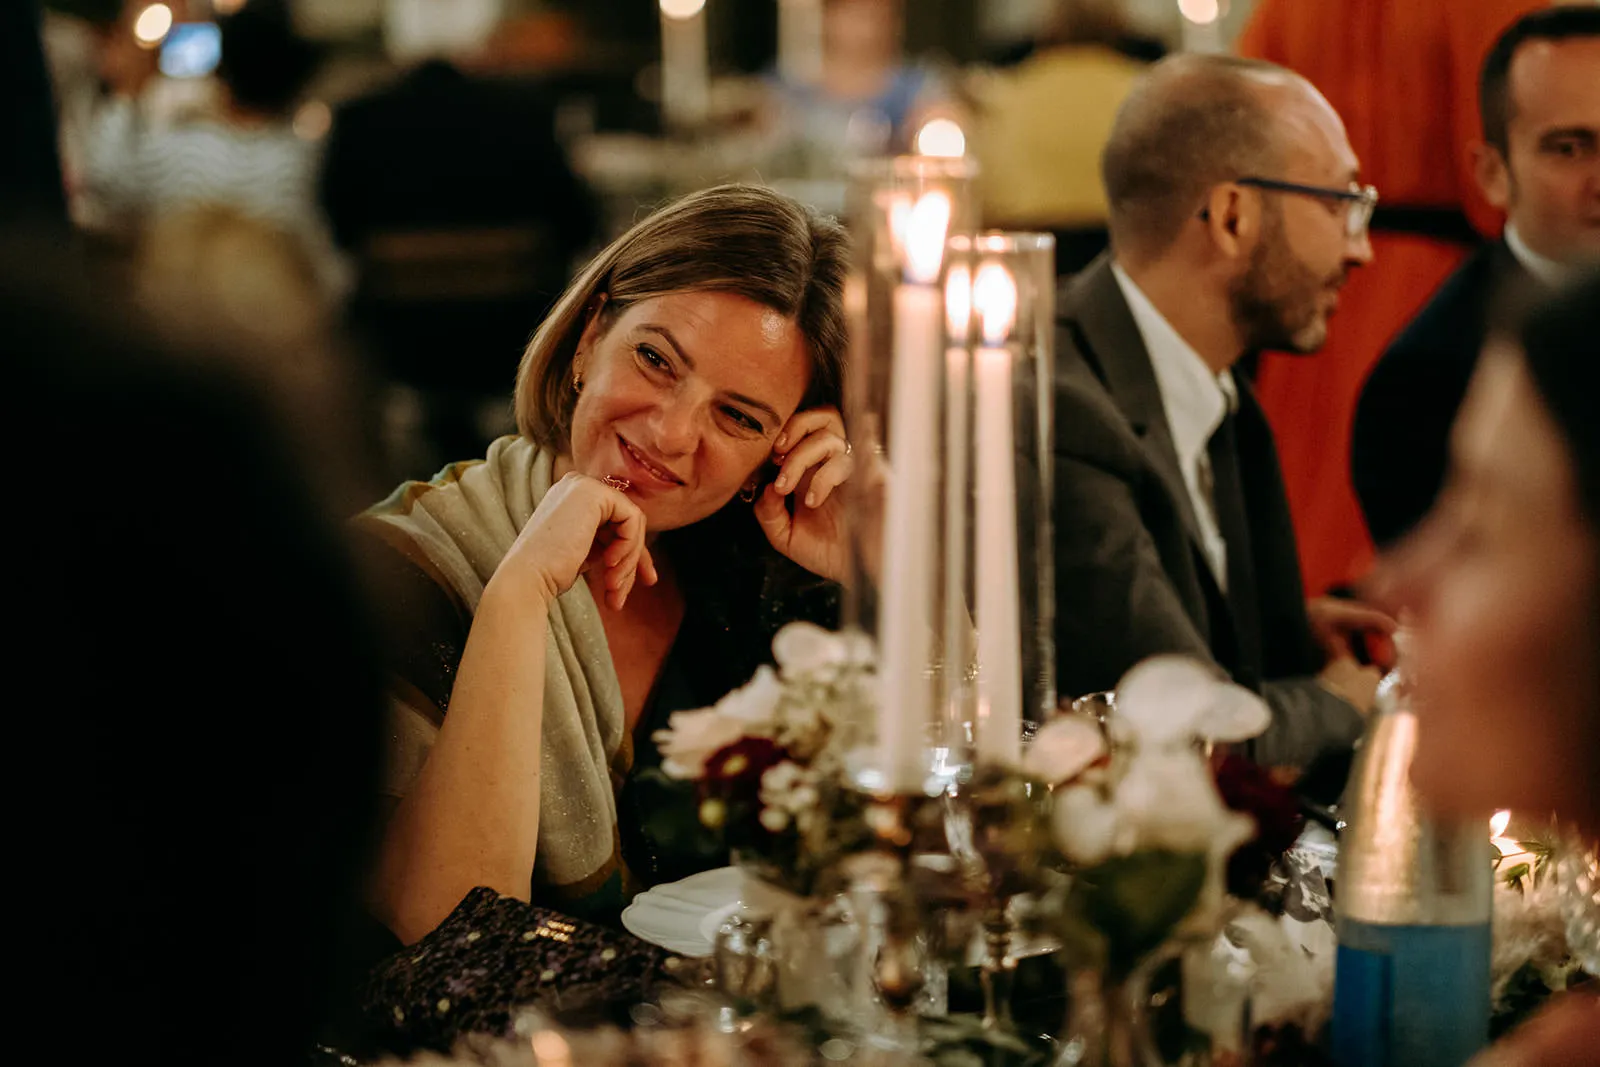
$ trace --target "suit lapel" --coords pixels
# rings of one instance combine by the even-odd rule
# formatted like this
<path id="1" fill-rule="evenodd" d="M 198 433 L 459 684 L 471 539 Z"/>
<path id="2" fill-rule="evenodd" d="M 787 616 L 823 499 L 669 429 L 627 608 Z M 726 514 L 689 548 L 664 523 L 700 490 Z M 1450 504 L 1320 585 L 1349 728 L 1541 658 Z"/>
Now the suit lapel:
<path id="1" fill-rule="evenodd" d="M 1073 280 L 1062 299 L 1060 316 L 1064 326 L 1075 334 L 1079 349 L 1141 441 L 1146 458 L 1159 477 L 1178 510 L 1193 547 L 1205 558 L 1199 526 L 1180 467 L 1160 391 L 1145 343 L 1115 277 L 1109 255 L 1102 255 Z"/>

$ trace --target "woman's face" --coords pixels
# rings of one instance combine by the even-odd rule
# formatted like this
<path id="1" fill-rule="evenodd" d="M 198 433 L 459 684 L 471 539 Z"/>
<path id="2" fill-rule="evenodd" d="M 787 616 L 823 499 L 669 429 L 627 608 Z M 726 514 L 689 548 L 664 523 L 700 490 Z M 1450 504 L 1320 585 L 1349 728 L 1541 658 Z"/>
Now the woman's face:
<path id="1" fill-rule="evenodd" d="M 741 295 L 709 291 L 670 294 L 632 304 L 603 331 L 597 314 L 581 338 L 574 367 L 584 381 L 571 422 L 570 449 L 574 469 L 589 476 L 619 478 L 629 482 L 628 495 L 643 511 L 650 530 L 682 528 L 723 508 L 771 456 L 774 438 L 797 409 L 810 383 L 811 360 L 796 322 Z"/>
<path id="2" fill-rule="evenodd" d="M 1464 814 L 1504 807 L 1591 820 L 1595 814 L 1594 760 L 1600 749 L 1600 628 L 1596 617 L 1600 598 L 1600 539 L 1582 512 L 1566 443 L 1539 396 L 1517 350 L 1493 342 L 1485 353 L 1452 436 L 1453 470 L 1445 491 L 1420 529 L 1385 561 L 1375 584 L 1380 598 L 1410 613 L 1416 702 L 1422 723 L 1413 781 L 1435 808 Z"/>

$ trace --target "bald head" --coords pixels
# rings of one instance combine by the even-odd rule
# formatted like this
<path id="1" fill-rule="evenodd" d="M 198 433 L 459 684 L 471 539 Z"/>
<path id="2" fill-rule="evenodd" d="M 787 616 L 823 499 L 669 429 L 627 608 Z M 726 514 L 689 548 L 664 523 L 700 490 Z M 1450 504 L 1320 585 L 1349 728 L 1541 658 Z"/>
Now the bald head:
<path id="1" fill-rule="evenodd" d="M 1295 136 L 1304 132 L 1306 117 L 1295 113 L 1322 108 L 1337 122 L 1325 100 L 1301 77 L 1274 64 L 1226 56 L 1185 54 L 1161 61 L 1146 73 L 1121 105 L 1102 158 L 1102 175 L 1110 206 L 1110 229 L 1121 255 L 1154 256 L 1168 249 L 1213 186 L 1245 176 L 1280 175 Z"/>

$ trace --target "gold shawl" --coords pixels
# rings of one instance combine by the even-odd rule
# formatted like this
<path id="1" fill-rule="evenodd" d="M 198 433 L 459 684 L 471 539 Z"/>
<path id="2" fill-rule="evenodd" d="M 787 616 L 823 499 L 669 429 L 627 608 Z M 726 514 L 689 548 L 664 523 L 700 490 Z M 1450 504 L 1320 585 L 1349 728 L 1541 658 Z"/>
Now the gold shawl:
<path id="1" fill-rule="evenodd" d="M 533 884 L 566 902 L 594 895 L 622 872 L 617 835 L 616 787 L 631 760 L 620 687 L 598 611 L 586 582 L 577 580 L 549 609 L 541 754 L 542 794 Z M 555 453 L 514 435 L 491 443 L 484 460 L 454 464 L 427 483 L 409 482 L 357 520 L 445 587 L 473 614 L 488 581 L 552 484 Z M 391 703 L 388 793 L 398 797 L 411 787 L 438 732 L 443 712 L 414 689 L 394 694 Z"/>

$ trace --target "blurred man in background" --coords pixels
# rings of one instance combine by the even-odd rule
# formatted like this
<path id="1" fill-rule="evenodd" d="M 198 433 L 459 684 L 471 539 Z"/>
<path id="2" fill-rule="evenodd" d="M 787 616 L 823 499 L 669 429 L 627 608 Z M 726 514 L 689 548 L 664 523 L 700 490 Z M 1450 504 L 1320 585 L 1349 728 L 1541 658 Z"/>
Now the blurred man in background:
<path id="1" fill-rule="evenodd" d="M 1260 362 L 1255 385 L 1277 440 L 1299 543 L 1306 590 L 1314 595 L 1359 576 L 1370 566 L 1373 551 L 1351 485 L 1348 461 L 1350 421 L 1361 384 L 1382 350 L 1482 237 L 1497 231 L 1500 216 L 1477 189 L 1471 145 L 1478 135 L 1476 76 L 1492 42 L 1517 16 L 1546 4 L 1541 0 L 1342 0 L 1338 4 L 1261 0 L 1238 43 L 1239 52 L 1281 64 L 1308 78 L 1343 117 L 1368 180 L 1382 190 L 1384 201 L 1371 225 L 1375 266 L 1353 279 L 1341 298 L 1338 328 L 1315 361 L 1269 352 Z"/>
<path id="2" fill-rule="evenodd" d="M 293 235 L 314 259 L 330 293 L 338 287 L 339 273 L 315 195 L 319 145 L 296 134 L 291 125 L 293 111 L 318 65 L 319 51 L 294 31 L 288 6 L 279 0 L 258 0 L 219 20 L 220 57 L 215 75 L 221 96 L 213 112 L 185 118 L 164 127 L 144 114 L 140 100 L 149 72 L 142 64 L 130 31 L 121 24 L 111 29 L 103 50 L 115 73 L 112 98 L 101 108 L 87 137 L 83 183 L 111 224 L 136 235 L 157 216 L 190 208 L 224 206 Z M 134 48 L 134 57 L 112 59 Z"/>
<path id="3" fill-rule="evenodd" d="M 979 181 L 984 225 L 1017 230 L 1046 230 L 1057 236 L 1057 273 L 1068 274 L 1083 268 L 1107 247 L 1107 205 L 1099 170 L 1099 159 L 1120 103 L 1146 64 L 1122 50 L 1132 34 L 1115 0 L 1068 0 L 1057 5 L 1051 29 L 1029 55 L 1014 66 L 977 80 L 970 86 L 978 113 L 972 132 L 973 152 L 980 164 Z M 1073 105 L 1069 111 L 1059 105 L 1069 99 Z"/>
<path id="4" fill-rule="evenodd" d="M 402 476 L 426 477 L 446 460 L 482 454 L 490 439 L 510 430 L 509 392 L 523 348 L 550 301 L 563 289 L 575 259 L 597 238 L 598 212 L 591 192 L 573 172 L 556 137 L 549 102 L 529 88 L 498 82 L 470 71 L 470 59 L 481 53 L 498 26 L 498 5 L 478 2 L 435 27 L 420 7 L 412 19 L 390 19 L 391 50 L 410 68 L 392 85 L 338 108 L 327 142 L 320 194 L 336 240 L 355 262 L 357 278 L 350 308 L 351 324 L 389 379 L 413 390 L 422 403 L 425 451 Z"/>
<path id="5" fill-rule="evenodd" d="M 1447 282 L 1382 357 L 1362 391 L 1352 433 L 1352 477 L 1374 540 L 1382 546 L 1402 536 L 1426 513 L 1443 484 L 1450 431 L 1485 339 L 1490 311 L 1502 289 L 1520 284 L 1550 289 L 1575 276 L 1584 265 L 1600 262 L 1600 6 L 1576 5 L 1547 8 L 1519 19 L 1494 45 L 1480 75 L 1482 139 L 1475 147 L 1479 183 L 1490 203 L 1508 213 L 1503 239 L 1478 250 Z"/>

